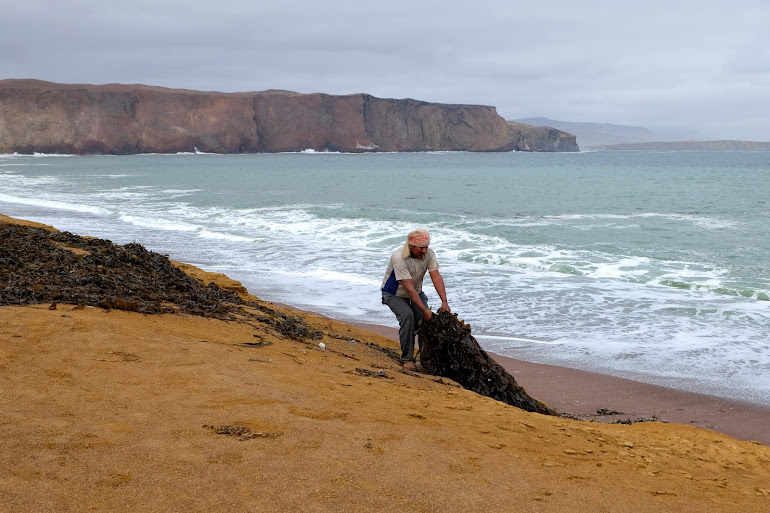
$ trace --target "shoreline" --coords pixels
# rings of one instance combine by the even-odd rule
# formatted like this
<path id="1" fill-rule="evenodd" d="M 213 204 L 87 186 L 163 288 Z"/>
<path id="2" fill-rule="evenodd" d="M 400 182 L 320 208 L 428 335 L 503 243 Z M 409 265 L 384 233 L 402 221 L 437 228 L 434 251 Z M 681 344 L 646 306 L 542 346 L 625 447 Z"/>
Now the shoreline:
<path id="1" fill-rule="evenodd" d="M 758 404 L 691 392 L 588 371 L 548 364 L 530 362 L 486 351 L 503 367 L 535 398 L 544 402 L 558 411 L 580 420 L 607 423 L 626 423 L 644 420 L 656 420 L 693 426 L 723 433 L 745 441 L 754 441 L 770 446 L 770 432 L 765 428 L 770 416 L 770 407 Z M 393 340 L 398 341 L 397 328 L 362 322 L 343 322 L 323 314 L 300 309 L 286 303 L 270 302 L 275 306 L 327 319 Z M 13 218 L 0 214 L 0 221 L 42 227 L 53 231 L 57 228 L 39 223 Z M 229 288 L 247 293 L 242 285 L 227 277 Z"/>
<path id="2" fill-rule="evenodd" d="M 741 440 L 758 442 L 770 446 L 770 433 L 767 429 L 767 422 L 770 418 L 770 407 L 704 394 L 700 394 L 598 373 L 554 365 L 530 362 L 498 354 L 484 350 L 491 356 L 516 379 L 517 383 L 524 388 L 535 398 L 546 403 L 561 413 L 571 414 L 580 419 L 608 423 L 623 423 L 629 420 L 636 422 L 654 420 L 688 425 L 727 434 Z M 349 324 L 359 329 L 398 340 L 398 329 L 389 327 L 365 323 L 351 322 Z M 598 414 L 599 410 L 621 412 L 614 414 Z"/>
<path id="3" fill-rule="evenodd" d="M 485 350 L 491 356 L 533 397 L 549 405 L 559 412 L 581 420 L 613 424 L 620 423 L 655 421 L 682 424 L 727 434 L 739 440 L 758 442 L 770 447 L 770 433 L 767 429 L 767 423 L 770 419 L 770 407 L 758 404 L 677 389 L 589 371 L 549 364 L 531 362 L 501 355 Z M 343 322 L 323 314 L 296 308 L 289 304 L 272 302 L 277 306 L 299 312 L 331 319 L 398 342 L 398 328 L 362 322 Z M 616 412 L 600 414 L 599 410 Z"/>
<path id="4" fill-rule="evenodd" d="M 512 498 L 526 511 L 557 513 L 618 509 L 625 511 L 709 513 L 713 511 L 766 512 L 770 499 L 770 447 L 716 425 L 720 432 L 682 423 L 644 422 L 621 426 L 529 412 L 477 394 L 439 377 L 405 370 L 399 363 L 394 328 L 345 322 L 259 299 L 229 277 L 123 246 L 106 246 L 83 237 L 6 228 L 1 248 L 6 302 L 0 309 L 0 511 L 205 511 L 255 511 L 425 512 L 509 511 Z M 575 382 L 569 370 L 497 357 L 538 400 L 567 401 L 564 412 L 593 407 L 587 399 L 636 414 L 640 395 L 659 408 L 664 399 L 653 393 L 629 394 L 622 384 L 607 385 L 604 377 L 576 371 L 587 383 Z M 95 301 L 79 283 L 57 278 L 70 269 L 81 278 L 104 279 L 103 293 Z M 50 288 L 30 303 L 19 293 L 35 288 L 35 277 L 45 277 Z M 676 412 L 693 413 L 685 394 L 673 393 Z M 747 415 L 744 424 L 764 427 L 766 415 Z M 159 299 L 170 308 L 162 313 L 143 306 Z M 120 292 L 124 271 L 136 290 Z M 184 285 L 187 294 L 154 295 Z M 741 413 L 719 402 L 735 420 Z M 703 411 L 715 407 L 714 398 L 706 398 Z M 128 267 L 121 253 L 133 257 Z"/>

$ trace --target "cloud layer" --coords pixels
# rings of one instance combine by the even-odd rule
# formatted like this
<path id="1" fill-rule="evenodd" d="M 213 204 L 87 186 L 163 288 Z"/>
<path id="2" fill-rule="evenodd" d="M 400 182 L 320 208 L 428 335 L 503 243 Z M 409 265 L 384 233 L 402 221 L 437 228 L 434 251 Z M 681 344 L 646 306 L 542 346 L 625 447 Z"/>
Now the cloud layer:
<path id="1" fill-rule="evenodd" d="M 94 0 L 27 0 L 4 7 L 0 30 L 2 78 L 33 78 L 68 83 L 139 83 L 169 87 L 230 92 L 275 89 L 336 94 L 364 92 L 380 97 L 411 98 L 438 102 L 494 105 L 506 119 L 541 116 L 562 120 L 642 125 L 653 129 L 665 126 L 690 127 L 712 137 L 770 141 L 770 4 L 765 0 L 738 0 L 729 4 L 710 0 L 623 2 L 590 0 L 582 1 L 520 2 L 483 0 L 472 2 L 394 0 L 390 2 L 285 0 L 280 2 L 229 0 L 214 2 L 160 0 L 113 3 Z"/>

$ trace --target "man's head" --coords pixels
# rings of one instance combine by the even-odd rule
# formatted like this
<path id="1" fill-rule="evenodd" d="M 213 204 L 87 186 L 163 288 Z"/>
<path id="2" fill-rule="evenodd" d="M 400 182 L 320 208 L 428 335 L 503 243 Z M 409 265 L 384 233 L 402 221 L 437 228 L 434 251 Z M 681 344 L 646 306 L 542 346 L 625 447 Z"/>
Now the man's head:
<path id="1" fill-rule="evenodd" d="M 430 241 L 429 233 L 425 230 L 414 230 L 408 234 L 405 250 L 408 250 L 410 256 L 414 258 L 423 259 L 427 252 Z"/>

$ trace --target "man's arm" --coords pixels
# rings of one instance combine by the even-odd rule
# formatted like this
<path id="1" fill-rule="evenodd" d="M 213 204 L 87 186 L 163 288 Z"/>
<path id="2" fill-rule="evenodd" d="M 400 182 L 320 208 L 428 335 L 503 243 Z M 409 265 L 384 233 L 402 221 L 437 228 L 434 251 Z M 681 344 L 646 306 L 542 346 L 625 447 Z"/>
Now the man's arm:
<path id="1" fill-rule="evenodd" d="M 438 270 L 433 270 L 435 271 L 430 271 L 430 276 L 433 283 L 434 287 L 438 294 L 443 304 L 438 309 L 438 311 L 445 311 L 450 312 L 451 310 L 448 304 L 447 299 L 443 278 Z"/>
<path id="2" fill-rule="evenodd" d="M 417 305 L 422 312 L 425 320 L 429 320 L 432 316 L 432 312 L 427 308 L 426 308 L 414 286 L 412 279 L 399 280 L 404 287 L 413 303 Z"/>

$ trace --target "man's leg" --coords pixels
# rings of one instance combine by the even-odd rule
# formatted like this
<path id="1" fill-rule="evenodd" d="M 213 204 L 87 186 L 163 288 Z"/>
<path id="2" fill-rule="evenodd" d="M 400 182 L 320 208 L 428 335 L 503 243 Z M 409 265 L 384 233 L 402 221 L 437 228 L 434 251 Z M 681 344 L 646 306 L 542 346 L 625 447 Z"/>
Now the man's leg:
<path id="1" fill-rule="evenodd" d="M 414 338 L 417 319 L 422 319 L 422 313 L 415 306 L 411 305 L 409 300 L 390 294 L 383 294 L 383 303 L 387 305 L 394 313 L 399 323 L 399 339 L 401 350 L 401 361 L 412 361 L 414 358 Z M 415 309 L 419 316 L 415 316 Z"/>
<path id="2" fill-rule="evenodd" d="M 415 323 L 416 328 L 423 322 L 424 318 L 421 310 L 415 305 L 410 303 L 415 315 L 416 322 Z M 428 299 L 422 290 L 419 294 L 424 306 L 429 309 Z M 418 353 L 421 346 L 421 337 L 418 333 L 417 337 L 418 347 Z"/>

